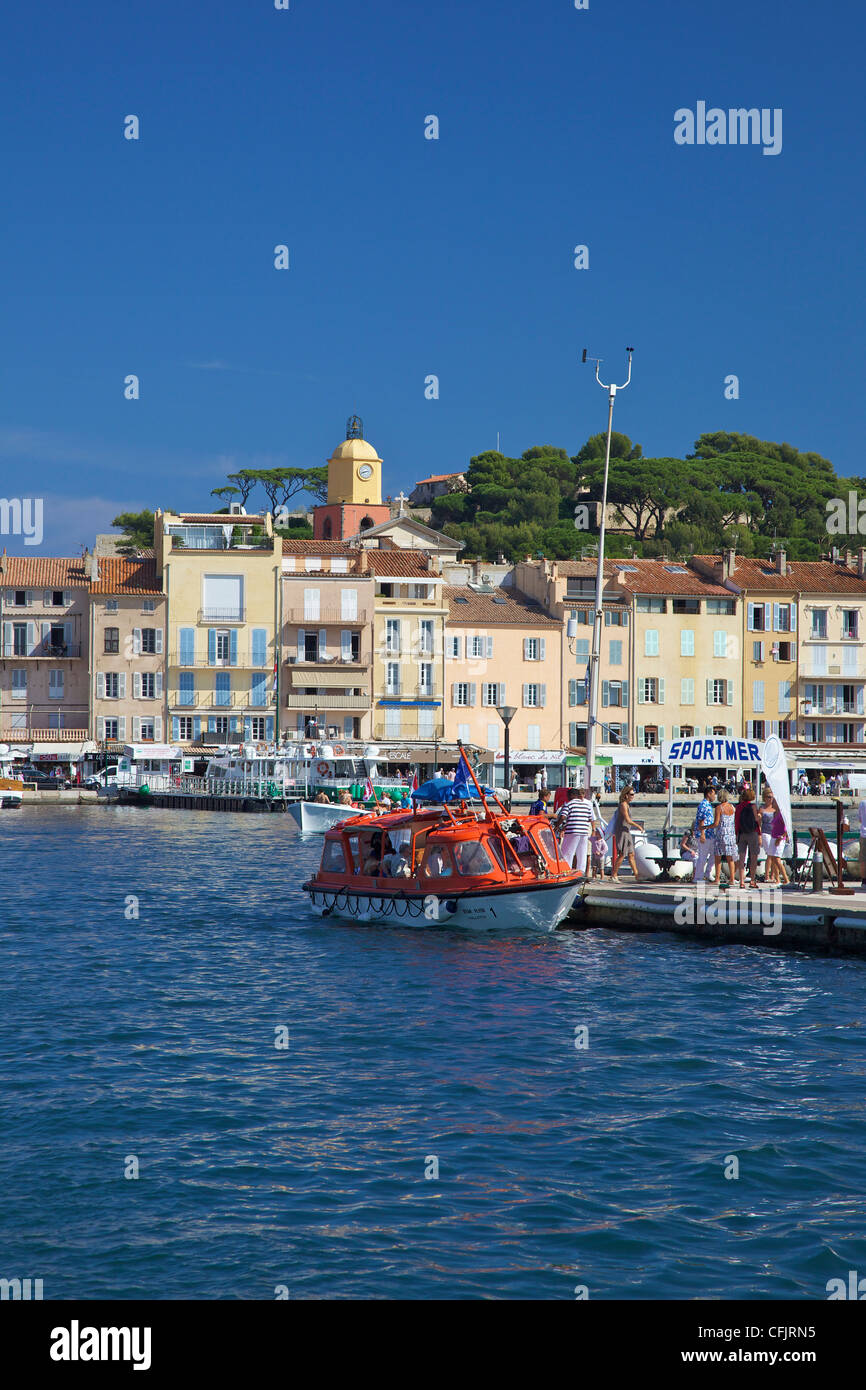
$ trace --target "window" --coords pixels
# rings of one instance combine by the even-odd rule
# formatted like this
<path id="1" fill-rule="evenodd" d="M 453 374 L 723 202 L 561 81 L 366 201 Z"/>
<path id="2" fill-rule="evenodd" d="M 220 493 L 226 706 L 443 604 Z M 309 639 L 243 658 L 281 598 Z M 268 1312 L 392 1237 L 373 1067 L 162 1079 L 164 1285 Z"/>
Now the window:
<path id="1" fill-rule="evenodd" d="M 694 705 L 695 701 L 695 681 L 692 676 L 687 678 L 681 678 L 680 705 Z M 681 737 L 686 737 L 681 728 Z"/>
<path id="2" fill-rule="evenodd" d="M 590 609 L 583 608 L 576 610 L 576 618 L 579 625 L 590 625 L 592 621 L 592 613 Z"/>
<path id="3" fill-rule="evenodd" d="M 470 684 L 466 682 L 455 682 L 452 687 L 452 705 L 459 707 L 467 707 L 470 703 Z"/>
<path id="4" fill-rule="evenodd" d="M 580 639 L 575 641 L 575 655 L 576 661 L 579 666 L 585 666 L 589 659 L 590 653 L 590 644 L 589 639 Z M 612 648 L 618 644 L 621 650 L 621 643 L 615 643 L 613 642 L 608 645 Z"/>
<path id="5" fill-rule="evenodd" d="M 156 605 L 154 598 L 144 598 L 142 605 L 142 611 L 147 614 L 154 614 Z"/>
<path id="6" fill-rule="evenodd" d="M 321 873 L 344 873 L 346 868 L 343 846 L 340 840 L 326 840 L 323 851 L 321 865 Z"/>
<path id="7" fill-rule="evenodd" d="M 156 677 L 154 673 L 141 673 L 141 698 L 150 699 L 155 698 L 156 694 Z"/>
<path id="8" fill-rule="evenodd" d="M 49 698 L 61 700 L 64 698 L 65 688 L 65 678 L 63 670 L 51 670 L 49 673 Z"/>
<path id="9" fill-rule="evenodd" d="M 103 730 L 103 736 L 105 740 L 118 740 L 119 732 L 119 720 L 115 717 L 108 717 L 104 719 Z"/>
<path id="10" fill-rule="evenodd" d="M 29 655 L 29 649 L 27 637 L 27 631 L 28 625 L 25 623 L 13 623 L 13 654 L 17 656 Z"/>
<path id="11" fill-rule="evenodd" d="M 27 673 L 25 669 L 13 669 L 12 674 L 12 690 L 11 694 L 13 699 L 26 699 L 27 691 Z"/>
<path id="12" fill-rule="evenodd" d="M 776 659 L 782 662 L 789 662 L 794 660 L 794 643 L 787 641 L 783 641 L 778 644 L 778 651 L 776 655 Z"/>
<path id="13" fill-rule="evenodd" d="M 658 742 L 658 726 L 647 725 L 643 727 L 643 736 L 638 738 L 638 746 L 649 747 L 657 746 Z"/>
<path id="14" fill-rule="evenodd" d="M 141 653 L 156 654 L 157 648 L 156 628 L 142 628 L 141 633 Z"/>
<path id="15" fill-rule="evenodd" d="M 457 728 L 457 738 L 461 740 L 464 744 L 470 742 L 471 732 L 470 725 L 465 723 L 458 723 Z"/>
<path id="16" fill-rule="evenodd" d="M 586 748 L 587 727 L 585 723 L 574 722 L 570 722 L 568 726 L 569 732 L 569 747 Z"/>
<path id="17" fill-rule="evenodd" d="M 765 631 L 770 629 L 770 605 L 761 603 L 749 603 L 747 610 L 747 622 L 749 630 L 758 631 Z"/>
<path id="18" fill-rule="evenodd" d="M 229 706 L 231 703 L 231 675 L 227 672 L 217 672 L 215 676 L 215 681 L 214 704 L 218 706 Z"/>
<path id="19" fill-rule="evenodd" d="M 304 630 L 303 661 L 314 663 L 319 661 L 319 633 Z M 228 660 L 229 652 L 227 646 L 221 647 L 220 640 L 221 635 L 228 641 L 229 633 L 217 634 L 217 661 Z"/>
<path id="20" fill-rule="evenodd" d="M 119 653 L 119 629 L 115 627 L 106 627 L 104 630 L 104 653 Z"/>
<path id="21" fill-rule="evenodd" d="M 449 659 L 460 659 L 461 655 L 462 638 L 458 635 L 448 634 L 446 637 L 446 657 Z"/>
<path id="22" fill-rule="evenodd" d="M 250 721 L 252 739 L 256 741 L 264 741 L 266 738 L 266 718 L 262 716 L 253 716 Z"/>
<path id="23" fill-rule="evenodd" d="M 191 706 L 195 704 L 195 677 L 193 672 L 185 671 L 179 672 L 179 681 L 178 704 L 181 706 Z"/>
<path id="24" fill-rule="evenodd" d="M 664 614 L 667 610 L 667 603 L 665 598 L 661 598 L 646 596 L 638 596 L 636 599 L 636 611 L 640 613 Z"/>
<path id="25" fill-rule="evenodd" d="M 657 678 L 638 678 L 638 695 L 639 703 L 660 703 L 660 683 Z"/>
<path id="26" fill-rule="evenodd" d="M 527 724 L 527 749 L 533 751 L 541 751 L 541 726 L 534 724 Z"/>
<path id="27" fill-rule="evenodd" d="M 859 612 L 856 610 L 842 610 L 842 638 L 848 640 L 857 640 L 858 636 L 858 624 Z"/>
<path id="28" fill-rule="evenodd" d="M 586 680 L 570 679 L 568 683 L 568 702 L 571 707 L 587 704 L 587 685 Z"/>
<path id="29" fill-rule="evenodd" d="M 622 664 L 622 656 L 623 644 L 621 640 L 611 640 L 609 643 L 609 665 L 614 666 L 618 666 Z"/>
<path id="30" fill-rule="evenodd" d="M 105 674 L 105 687 L 104 698 L 111 699 L 115 699 L 119 698 L 119 674 L 110 672 Z"/>
<path id="31" fill-rule="evenodd" d="M 486 682 L 482 684 L 482 705 L 488 707 L 494 707 L 505 702 L 505 687 L 496 682 Z"/>
<path id="32" fill-rule="evenodd" d="M 734 616 L 736 609 L 736 599 L 717 598 L 706 600 L 707 607 L 706 608 L 707 615 L 718 616 Z"/>
<path id="33" fill-rule="evenodd" d="M 351 588 L 343 588 L 341 591 L 341 619 L 344 621 L 356 621 L 358 616 L 358 593 L 357 589 Z"/>
<path id="34" fill-rule="evenodd" d="M 541 638 L 524 638 L 524 661 L 543 661 L 545 658 L 545 639 Z"/>
<path id="35" fill-rule="evenodd" d="M 417 730 L 419 739 L 433 739 L 434 735 L 435 711 L 430 708 L 422 708 L 418 710 L 418 721 Z"/>
<path id="36" fill-rule="evenodd" d="M 765 658 L 765 643 L 759 640 L 753 642 L 753 661 L 757 663 L 763 662 Z"/>
<path id="37" fill-rule="evenodd" d="M 190 716 L 181 716 L 178 720 L 179 737 L 183 740 L 192 740 L 193 736 L 193 718 Z"/>
<path id="38" fill-rule="evenodd" d="M 14 590 L 14 606 L 23 607 L 27 607 L 27 594 L 26 590 Z"/>
<path id="39" fill-rule="evenodd" d="M 118 613 L 119 603 L 116 598 L 110 598 L 106 600 L 105 607 L 105 613 Z"/>
<path id="40" fill-rule="evenodd" d="M 10 727 L 12 731 L 26 730 L 27 726 L 27 716 L 25 712 L 19 713 L 10 713 Z"/>
<path id="41" fill-rule="evenodd" d="M 754 720 L 752 723 L 751 738 L 758 740 L 763 740 L 765 737 L 765 720 Z"/>
<path id="42" fill-rule="evenodd" d="M 499 723 L 488 723 L 487 728 L 487 749 L 493 751 L 498 750 L 500 741 L 501 727 Z"/>
<path id="43" fill-rule="evenodd" d="M 401 737 L 401 719 L 402 711 L 398 708 L 385 709 L 385 737 L 392 739 L 396 739 Z"/>
<path id="44" fill-rule="evenodd" d="M 827 614 L 828 610 L 824 608 L 813 608 L 811 616 L 811 638 L 814 640 L 826 640 L 827 636 Z"/>
<path id="45" fill-rule="evenodd" d="M 388 662 L 386 665 L 386 692 L 390 695 L 398 695 L 400 692 L 400 664 L 396 662 Z"/>
<path id="46" fill-rule="evenodd" d="M 219 574 L 202 576 L 202 605 L 205 621 L 242 621 L 244 616 L 243 600 L 244 582 L 242 575 Z"/>
<path id="47" fill-rule="evenodd" d="M 386 619 L 385 644 L 386 653 L 396 655 L 400 653 L 401 649 L 401 621 L 398 619 L 390 619 Z"/>
<path id="48" fill-rule="evenodd" d="M 628 683 L 618 680 L 602 681 L 602 706 L 626 707 L 628 703 Z"/>
<path id="49" fill-rule="evenodd" d="M 680 635 L 680 640 L 681 656 L 692 657 L 695 655 L 695 633 L 693 629 L 682 629 Z"/>
<path id="50" fill-rule="evenodd" d="M 778 735 L 780 739 L 787 740 L 793 738 L 791 721 L 787 720 L 780 720 L 778 726 Z"/>
<path id="51" fill-rule="evenodd" d="M 675 614 L 700 614 L 700 600 L 695 598 L 686 598 L 680 599 L 674 598 L 672 601 L 672 612 Z M 672 573 L 686 573 L 682 570 L 671 570 Z"/>
<path id="52" fill-rule="evenodd" d="M 305 622 L 319 621 L 320 615 L 320 590 L 317 588 L 304 588 L 304 618 Z"/>
<path id="53" fill-rule="evenodd" d="M 695 737 L 695 730 L 694 726 L 681 725 L 679 729 L 679 735 L 681 739 L 690 738 Z"/>
<path id="54" fill-rule="evenodd" d="M 537 707 L 541 704 L 540 695 L 541 686 L 537 683 L 524 684 L 523 691 L 523 703 L 524 707 Z"/>
<path id="55" fill-rule="evenodd" d="M 658 630 L 648 629 L 645 632 L 645 656 L 652 657 L 659 655 L 659 634 Z"/>
<path id="56" fill-rule="evenodd" d="M 52 594 L 51 602 L 53 607 L 64 607 L 64 595 L 62 590 L 58 591 L 54 590 Z"/>
<path id="57" fill-rule="evenodd" d="M 482 635 L 467 637 L 467 657 L 480 658 L 492 657 L 493 653 L 492 649 L 493 639 Z M 431 633 L 431 642 L 432 640 L 432 623 L 430 623 Z"/>
<path id="58" fill-rule="evenodd" d="M 419 694 L 432 696 L 433 692 L 433 663 L 421 662 L 419 665 Z"/>
<path id="59" fill-rule="evenodd" d="M 752 700 L 754 712 L 764 712 L 764 682 L 756 679 L 753 683 L 753 695 Z"/>
<path id="60" fill-rule="evenodd" d="M 478 840 L 457 841 L 454 847 L 454 856 L 458 873 L 464 876 L 478 876 L 494 872 L 494 865 L 487 852 L 483 843 Z"/>
<path id="61" fill-rule="evenodd" d="M 321 557 L 315 556 L 307 556 L 305 559 L 305 572 L 311 572 L 320 571 L 322 568 L 322 562 Z"/>
<path id="62" fill-rule="evenodd" d="M 727 658 L 727 633 L 723 630 L 715 630 L 713 634 L 713 654 L 715 658 Z"/>
<path id="63" fill-rule="evenodd" d="M 409 586 L 410 590 L 410 597 L 419 600 L 427 600 L 433 598 L 433 586 L 428 584 L 421 583 L 417 583 Z"/>
<path id="64" fill-rule="evenodd" d="M 785 603 L 783 604 L 774 604 L 774 618 L 773 625 L 775 631 L 790 632 L 794 630 L 796 625 L 794 605 Z"/>
<path id="65" fill-rule="evenodd" d="M 427 656 L 433 655 L 434 649 L 434 625 L 432 620 L 422 620 L 419 625 L 419 651 L 422 655 Z"/>
<path id="66" fill-rule="evenodd" d="M 722 705 L 726 703 L 727 688 L 728 682 L 722 679 L 710 679 L 707 683 L 708 688 L 707 693 L 707 705 Z"/>
<path id="67" fill-rule="evenodd" d="M 606 609 L 604 612 L 604 620 L 605 626 L 615 626 L 628 627 L 628 613 L 625 611 Z"/>

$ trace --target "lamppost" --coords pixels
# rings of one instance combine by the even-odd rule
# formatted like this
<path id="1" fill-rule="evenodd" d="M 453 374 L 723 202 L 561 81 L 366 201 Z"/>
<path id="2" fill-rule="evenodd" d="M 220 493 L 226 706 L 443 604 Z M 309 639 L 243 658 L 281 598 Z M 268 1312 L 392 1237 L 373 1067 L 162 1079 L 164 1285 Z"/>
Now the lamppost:
<path id="1" fill-rule="evenodd" d="M 510 723 L 517 711 L 516 707 L 506 706 L 496 706 L 496 710 L 504 725 L 504 792 L 508 799 L 509 809 L 511 802 L 510 777 Z"/>
<path id="2" fill-rule="evenodd" d="M 592 651 L 588 671 L 590 684 L 586 747 L 586 786 L 591 789 L 599 692 L 599 672 L 601 637 L 603 613 L 604 561 L 605 529 L 607 497 L 611 442 L 613 405 L 617 391 L 624 389 L 630 384 L 633 348 L 627 347 L 628 373 L 626 382 L 619 386 L 601 382 L 599 374 L 600 359 L 590 359 L 596 363 L 596 379 L 601 386 L 608 391 L 609 409 L 601 507 L 596 581 L 595 610 Z M 587 362 L 587 349 L 583 349 L 582 362 Z"/>

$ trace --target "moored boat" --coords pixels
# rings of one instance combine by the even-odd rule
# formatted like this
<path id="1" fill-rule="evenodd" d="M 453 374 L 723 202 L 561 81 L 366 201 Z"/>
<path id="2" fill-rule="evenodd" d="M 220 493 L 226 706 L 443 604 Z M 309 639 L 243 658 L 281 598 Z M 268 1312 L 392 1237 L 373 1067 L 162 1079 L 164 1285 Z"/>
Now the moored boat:
<path id="1" fill-rule="evenodd" d="M 0 809 L 19 809 L 23 799 L 23 786 L 20 780 L 7 776 L 0 776 Z"/>
<path id="2" fill-rule="evenodd" d="M 361 812 L 355 807 L 329 802 L 321 802 L 297 800 L 287 803 L 286 809 L 288 814 L 297 824 L 303 833 L 321 833 L 347 819 L 357 818 Z"/>
<path id="3" fill-rule="evenodd" d="M 527 928 L 551 930 L 568 914 L 578 894 L 583 875 L 565 863 L 548 820 L 542 816 L 510 814 L 489 789 L 476 789 L 483 809 L 473 809 L 473 794 L 459 778 L 455 783 L 429 782 L 418 790 L 414 809 L 389 812 L 377 818 L 365 815 L 346 820 L 326 831 L 319 871 L 303 886 L 315 911 L 326 918 L 372 922 L 435 924 L 496 930 Z M 439 803 L 423 810 L 417 803 L 427 800 Z"/>

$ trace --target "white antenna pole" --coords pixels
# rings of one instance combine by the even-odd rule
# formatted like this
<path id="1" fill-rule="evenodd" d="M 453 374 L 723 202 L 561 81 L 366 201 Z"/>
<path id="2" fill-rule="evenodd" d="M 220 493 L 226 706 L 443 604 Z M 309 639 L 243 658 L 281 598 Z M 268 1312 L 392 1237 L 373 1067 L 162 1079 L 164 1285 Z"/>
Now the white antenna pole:
<path id="1" fill-rule="evenodd" d="M 601 380 L 599 374 L 600 359 L 590 359 L 596 362 L 596 380 L 608 393 L 609 406 L 600 523 L 596 580 L 595 613 L 592 650 L 589 666 L 590 684 L 586 747 L 586 786 L 591 789 L 598 714 L 600 661 L 603 615 L 604 557 L 608 482 L 611 444 L 613 407 L 617 391 L 630 385 L 633 348 L 629 347 L 627 351 L 628 357 L 628 372 L 626 382 L 619 386 L 614 384 L 606 385 Z M 587 361 L 587 351 L 583 350 L 583 361 Z"/>

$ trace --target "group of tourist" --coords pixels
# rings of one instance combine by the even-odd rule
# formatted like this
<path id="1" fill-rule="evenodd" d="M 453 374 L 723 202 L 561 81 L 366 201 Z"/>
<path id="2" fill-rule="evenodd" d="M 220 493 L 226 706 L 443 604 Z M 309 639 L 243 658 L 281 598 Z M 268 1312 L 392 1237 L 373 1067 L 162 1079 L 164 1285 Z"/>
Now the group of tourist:
<path id="1" fill-rule="evenodd" d="M 594 877 L 603 877 L 608 848 L 604 820 L 597 801 L 588 788 L 557 788 L 552 805 L 552 823 L 554 832 L 561 841 L 559 850 L 560 856 L 568 865 Z M 633 786 L 627 786 L 621 792 L 612 827 L 613 859 L 611 880 L 619 883 L 618 868 L 622 858 L 627 860 L 636 879 L 638 873 L 634 855 L 634 831 L 643 829 L 643 824 L 634 820 L 630 810 L 635 794 Z M 530 807 L 530 815 L 549 815 L 551 794 L 548 788 L 538 789 L 536 798 Z"/>
<path id="2" fill-rule="evenodd" d="M 747 865 L 751 888 L 757 887 L 758 854 L 762 847 L 766 856 L 765 881 L 782 886 L 790 881 L 782 856 L 788 835 L 784 817 L 770 786 L 764 787 L 761 806 L 757 807 L 754 787 L 743 785 L 737 805 L 733 805 L 726 788 L 718 790 L 710 783 L 705 788 L 692 828 L 684 835 L 680 849 L 681 857 L 694 863 L 694 882 L 704 881 L 721 885 L 722 864 L 726 865 L 731 887 L 745 888 L 745 876 Z"/>

